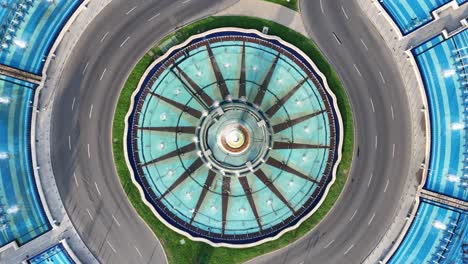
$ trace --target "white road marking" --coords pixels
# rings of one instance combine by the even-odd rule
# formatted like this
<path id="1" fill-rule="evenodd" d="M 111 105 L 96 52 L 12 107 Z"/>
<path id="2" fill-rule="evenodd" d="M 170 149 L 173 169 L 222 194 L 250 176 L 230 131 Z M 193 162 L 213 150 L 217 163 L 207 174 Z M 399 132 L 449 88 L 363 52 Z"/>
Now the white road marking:
<path id="1" fill-rule="evenodd" d="M 106 241 L 107 243 L 113 252 L 116 253 L 116 251 L 112 244 L 107 240 Z"/>
<path id="2" fill-rule="evenodd" d="M 342 11 L 346 19 L 349 20 L 349 18 L 343 6 L 341 6 Z"/>
<path id="3" fill-rule="evenodd" d="M 130 10 L 126 12 L 126 15 L 128 15 L 132 12 L 138 7 L 136 6 L 134 6 L 134 7 L 130 9 Z"/>
<path id="4" fill-rule="evenodd" d="M 100 78 L 101 81 L 103 79 L 105 74 L 107 70 L 107 68 L 105 68 Z"/>
<path id="5" fill-rule="evenodd" d="M 105 40 L 109 33 L 110 32 L 106 32 L 103 37 L 102 37 L 100 41 L 101 43 Z"/>
<path id="6" fill-rule="evenodd" d="M 335 240 L 333 240 L 329 242 L 324 248 L 328 248 L 331 244 L 333 244 Z"/>
<path id="7" fill-rule="evenodd" d="M 93 118 L 92 117 L 93 109 L 93 103 L 90 108 L 89 115 L 89 119 Z"/>
<path id="8" fill-rule="evenodd" d="M 157 14 L 148 19 L 148 23 L 149 22 L 153 20 L 159 16 L 160 14 L 161 13 L 157 13 Z"/>
<path id="9" fill-rule="evenodd" d="M 87 146 L 88 157 L 90 160 L 90 146 L 88 143 Z"/>
<path id="10" fill-rule="evenodd" d="M 323 2 L 322 1 L 324 0 L 320 0 L 320 5 L 321 11 L 324 15 L 325 14 L 323 6 Z"/>
<path id="11" fill-rule="evenodd" d="M 93 216 L 91 214 L 88 208 L 86 210 L 91 220 L 93 220 Z"/>
<path id="12" fill-rule="evenodd" d="M 112 215 L 113 220 L 116 222 L 117 226 L 120 226 L 120 224 L 114 215 Z"/>
<path id="13" fill-rule="evenodd" d="M 345 256 L 348 252 L 349 254 L 349 252 L 354 246 L 354 244 L 352 244 L 344 253 Z"/>
<path id="14" fill-rule="evenodd" d="M 353 64 L 353 65 L 355 69 L 359 75 L 360 76 L 362 77 L 362 75 L 358 68 L 356 64 Z"/>
<path id="15" fill-rule="evenodd" d="M 336 41 L 339 45 L 343 45 L 342 44 L 335 33 L 333 31 L 333 35 Z"/>
<path id="16" fill-rule="evenodd" d="M 387 179 L 387 182 L 384 189 L 384 193 L 385 193 L 388 187 L 389 183 L 389 179 Z"/>
<path id="17" fill-rule="evenodd" d="M 72 103 L 71 109 L 73 112 L 74 108 L 76 99 L 74 96 Z"/>
<path id="18" fill-rule="evenodd" d="M 373 100 L 374 99 L 370 98 L 371 106 L 372 106 L 372 110 L 375 114 L 375 109 L 374 105 Z"/>
<path id="19" fill-rule="evenodd" d="M 391 105 L 391 110 L 392 120 L 395 120 L 394 116 L 394 112 L 393 105 Z"/>
<path id="20" fill-rule="evenodd" d="M 71 150 L 71 136 L 68 137 L 68 142 L 69 150 Z"/>
<path id="21" fill-rule="evenodd" d="M 357 209 L 356 209 L 353 214 L 349 220 L 350 223 L 355 216 L 357 212 Z"/>
<path id="22" fill-rule="evenodd" d="M 368 51 L 368 47 L 367 46 L 363 40 L 362 38 L 360 39 L 362 44 L 367 51 Z"/>
<path id="23" fill-rule="evenodd" d="M 370 178 L 368 182 L 368 187 L 369 187 L 373 177 L 373 173 L 371 173 Z"/>
<path id="24" fill-rule="evenodd" d="M 141 258 L 142 257 L 143 257 L 139 249 L 135 246 L 134 247 Z"/>
<path id="25" fill-rule="evenodd" d="M 184 5 L 190 2 L 192 0 L 186 0 L 181 3 Z"/>
<path id="26" fill-rule="evenodd" d="M 368 223 L 368 226 L 371 224 L 375 216 L 375 213 L 374 213 Z"/>
<path id="27" fill-rule="evenodd" d="M 96 182 L 95 183 L 95 187 L 99 196 L 101 196 L 101 193 Z"/>
<path id="28" fill-rule="evenodd" d="M 87 62 L 82 72 L 82 75 L 84 75 L 89 65 L 89 62 Z"/>
<path id="29" fill-rule="evenodd" d="M 380 76 L 383 83 L 385 84 L 386 82 L 381 71 L 379 71 Z"/>
<path id="30" fill-rule="evenodd" d="M 395 144 L 393 144 L 392 154 L 392 158 L 394 158 L 395 154 Z"/>
<path id="31" fill-rule="evenodd" d="M 377 149 L 378 142 L 378 138 L 376 134 L 375 139 L 375 149 Z"/>
<path id="32" fill-rule="evenodd" d="M 123 47 L 125 44 L 130 38 L 131 37 L 127 37 L 120 45 L 120 47 Z"/>
<path id="33" fill-rule="evenodd" d="M 76 186 L 79 187 L 78 181 L 76 175 L 75 171 L 73 174 Z"/>

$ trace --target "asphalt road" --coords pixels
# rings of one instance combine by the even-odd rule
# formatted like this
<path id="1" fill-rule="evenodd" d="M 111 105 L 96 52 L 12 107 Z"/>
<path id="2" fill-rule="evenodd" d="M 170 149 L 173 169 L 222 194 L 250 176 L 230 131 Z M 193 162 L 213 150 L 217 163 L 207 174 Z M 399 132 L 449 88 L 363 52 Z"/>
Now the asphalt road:
<path id="1" fill-rule="evenodd" d="M 260 258 L 253 262 L 258 263 L 360 263 L 369 255 L 383 236 L 393 219 L 399 205 L 398 201 L 402 194 L 404 184 L 408 176 L 412 142 L 408 101 L 403 83 L 392 54 L 381 37 L 355 1 L 331 0 L 303 0 L 301 4 L 302 17 L 306 28 L 313 41 L 317 44 L 339 75 L 347 91 L 354 115 L 355 123 L 355 149 L 359 148 L 359 156 L 355 153 L 350 179 L 340 199 L 331 212 L 311 233 L 294 245 L 285 249 Z"/>
<path id="2" fill-rule="evenodd" d="M 141 221 L 123 193 L 113 164 L 111 131 L 114 110 L 120 89 L 134 64 L 152 44 L 184 21 L 189 21 L 229 4 L 234 1 L 221 1 L 199 0 L 186 2 L 166 0 L 156 1 L 123 1 L 114 0 L 89 26 L 79 42 L 68 62 L 57 90 L 52 119 L 51 138 L 52 164 L 61 196 L 71 219 L 84 241 L 101 263 L 164 263 L 162 248 L 147 226 Z M 268 263 L 359 263 L 367 256 L 381 238 L 395 213 L 408 172 L 411 138 L 407 101 L 403 85 L 390 52 L 354 1 L 327 0 L 322 2 L 323 12 L 319 0 L 302 1 L 303 18 L 309 33 L 338 72 L 348 92 L 355 118 L 356 144 L 360 154 L 355 157 L 349 181 L 343 195 L 329 216 L 308 236 L 284 250 L 259 258 L 255 262 Z M 333 35 L 334 31 L 340 43 Z"/>
<path id="3" fill-rule="evenodd" d="M 127 76 L 141 56 L 158 40 L 178 26 L 210 13 L 235 1 L 227 0 L 214 3 L 210 0 L 184 1 L 163 0 L 159 1 L 125 1 L 113 0 L 88 27 L 78 43 L 66 66 L 56 93 L 51 126 L 51 154 L 53 170 L 65 208 L 83 240 L 101 263 L 165 263 L 165 258 L 161 245 L 151 231 L 139 217 L 128 201 L 119 182 L 113 163 L 111 130 L 114 111 L 119 95 Z"/>

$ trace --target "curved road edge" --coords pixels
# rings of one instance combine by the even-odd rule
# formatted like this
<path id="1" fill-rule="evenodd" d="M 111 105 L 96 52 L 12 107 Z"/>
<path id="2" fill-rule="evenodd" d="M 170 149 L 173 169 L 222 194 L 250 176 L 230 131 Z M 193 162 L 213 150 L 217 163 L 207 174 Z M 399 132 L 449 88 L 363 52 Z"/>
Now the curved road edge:
<path id="1" fill-rule="evenodd" d="M 102 129 L 102 123 L 111 128 L 113 118 L 108 116 L 114 109 L 117 102 L 119 92 L 124 82 L 123 78 L 129 74 L 132 67 L 153 44 L 170 32 L 186 23 L 217 12 L 227 6 L 233 4 L 233 0 L 213 4 L 208 1 L 181 1 L 173 2 L 161 1 L 149 3 L 145 1 L 103 1 L 99 2 L 91 1 L 96 5 L 87 8 L 90 13 L 88 20 L 82 18 L 81 23 L 74 24 L 76 32 L 69 30 L 71 41 L 62 43 L 57 54 L 55 66 L 48 78 L 50 88 L 48 95 L 43 95 L 46 111 L 53 112 L 51 116 L 51 141 L 52 163 L 57 184 L 66 209 L 76 229 L 96 257 L 102 262 L 126 262 L 130 263 L 167 262 L 162 246 L 149 228 L 140 218 L 129 202 L 123 191 L 113 165 L 112 146 L 111 129 Z M 125 59 L 126 68 L 119 75 L 119 81 L 112 80 L 112 85 L 102 80 L 108 68 L 104 68 L 100 79 L 88 77 L 97 73 L 94 66 L 118 56 L 108 56 L 102 57 L 103 53 L 118 54 L 122 60 L 120 52 L 132 47 L 114 44 L 130 42 L 142 38 Z M 108 96 L 89 110 L 80 106 L 92 100 L 88 97 L 91 87 L 105 90 L 113 86 L 115 94 Z M 92 161 L 102 163 L 91 169 L 88 159 L 91 153 L 98 156 Z M 84 140 L 90 142 L 97 140 L 101 143 L 88 144 L 88 156 L 83 155 Z M 98 132 L 87 132 L 84 139 L 80 131 L 93 130 L 87 127 L 100 128 Z M 121 39 L 120 33 L 132 35 L 135 39 L 127 40 Z M 137 34 L 133 29 L 147 27 Z M 105 47 L 96 49 L 96 42 Z M 98 85 L 89 85 L 90 82 L 102 82 Z M 159 22 L 158 28 L 149 21 Z M 152 35 L 147 33 L 152 27 L 154 31 Z M 109 65 L 121 65 L 115 61 Z M 107 74 L 112 74 L 112 69 L 108 69 Z M 117 30 L 118 34 L 113 34 L 112 30 Z M 176 18 L 169 16 L 179 14 Z M 101 166 L 109 166 L 103 170 Z M 80 189 L 80 193 L 72 188 Z M 89 61 L 83 63 L 84 58 Z M 70 136 L 63 135 L 68 132 Z"/>

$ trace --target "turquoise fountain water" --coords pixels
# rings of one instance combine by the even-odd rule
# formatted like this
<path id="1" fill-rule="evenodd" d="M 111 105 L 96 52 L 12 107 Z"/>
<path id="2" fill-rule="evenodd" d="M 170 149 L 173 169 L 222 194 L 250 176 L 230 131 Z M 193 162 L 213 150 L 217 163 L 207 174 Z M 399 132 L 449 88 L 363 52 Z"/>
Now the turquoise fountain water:
<path id="1" fill-rule="evenodd" d="M 296 224 L 315 207 L 331 180 L 331 171 L 336 158 L 337 134 L 335 113 L 327 93 L 312 70 L 284 46 L 255 35 L 231 32 L 199 39 L 171 54 L 154 68 L 136 99 L 137 103 L 130 121 L 129 150 L 137 180 L 142 185 L 148 200 L 152 203 L 158 213 L 169 225 L 194 237 L 207 239 L 214 243 L 245 244 L 276 236 L 283 230 Z"/>

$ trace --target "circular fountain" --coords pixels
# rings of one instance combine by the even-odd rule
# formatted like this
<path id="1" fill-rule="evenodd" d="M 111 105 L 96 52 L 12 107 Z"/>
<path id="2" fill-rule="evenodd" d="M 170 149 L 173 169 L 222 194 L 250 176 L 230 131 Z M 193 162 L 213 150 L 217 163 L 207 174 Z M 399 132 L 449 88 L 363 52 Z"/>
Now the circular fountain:
<path id="1" fill-rule="evenodd" d="M 285 232 L 296 227 L 316 210 L 333 182 L 340 150 L 340 119 L 333 95 L 324 83 L 312 62 L 300 51 L 279 39 L 266 36 L 256 31 L 225 30 L 221 29 L 192 37 L 186 42 L 170 50 L 152 65 L 142 80 L 142 85 L 134 95 L 134 103 L 128 120 L 127 147 L 130 167 L 136 183 L 141 187 L 142 197 L 159 219 L 172 229 L 190 238 L 219 246 L 246 247 L 275 239 Z"/>

